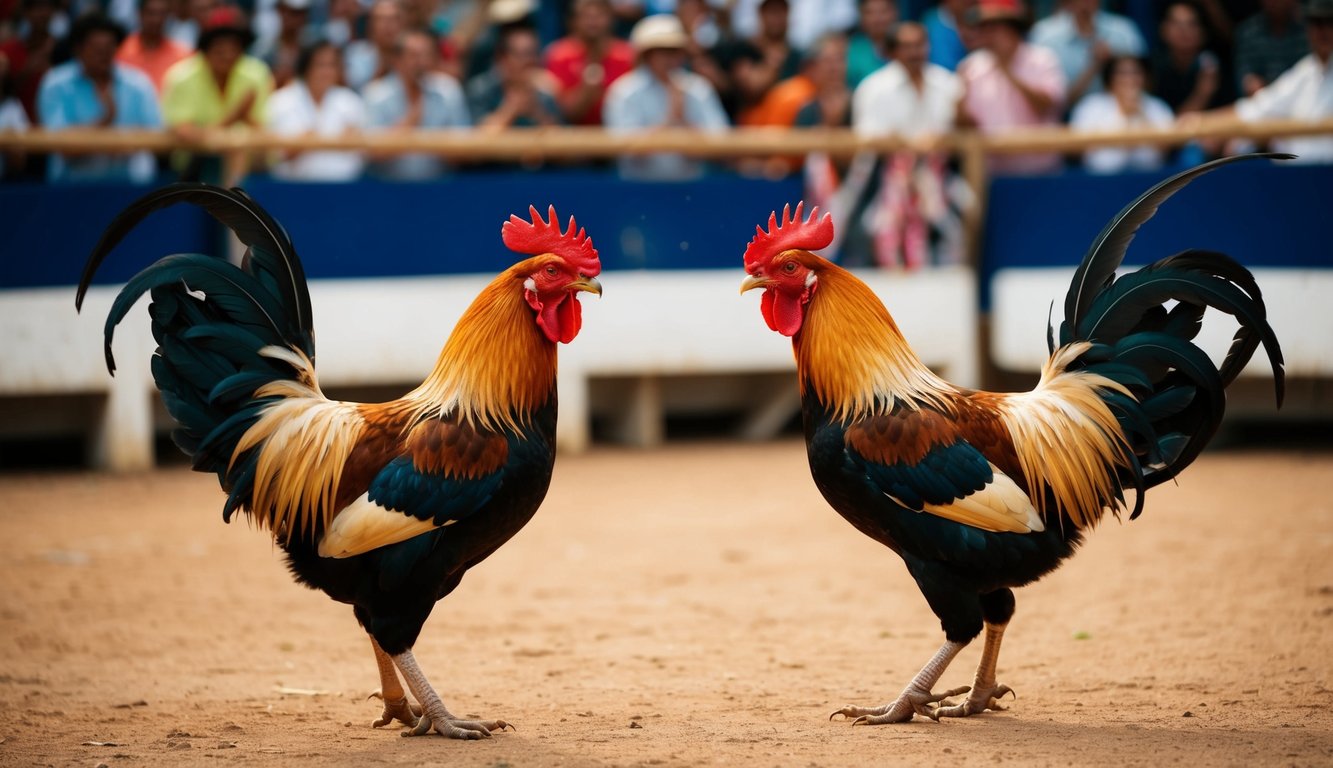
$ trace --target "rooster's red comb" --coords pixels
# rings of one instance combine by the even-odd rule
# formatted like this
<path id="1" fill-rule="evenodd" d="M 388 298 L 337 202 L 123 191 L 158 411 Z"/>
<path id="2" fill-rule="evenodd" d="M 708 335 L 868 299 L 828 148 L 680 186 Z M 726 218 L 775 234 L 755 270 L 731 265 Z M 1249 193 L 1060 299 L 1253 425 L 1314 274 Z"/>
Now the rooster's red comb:
<path id="1" fill-rule="evenodd" d="M 528 207 L 533 222 L 526 221 L 513 214 L 502 226 L 502 238 L 505 245 L 513 251 L 533 255 L 552 253 L 562 257 L 571 264 L 579 274 L 586 276 L 597 276 L 601 269 L 598 253 L 584 230 L 577 227 L 574 217 L 570 217 L 567 231 L 562 233 L 555 208 L 551 205 L 548 212 L 549 220 L 543 220 L 535 206 Z"/>
<path id="2" fill-rule="evenodd" d="M 828 246 L 832 241 L 834 233 L 831 215 L 827 213 L 819 220 L 819 207 L 813 207 L 808 219 L 802 220 L 804 201 L 798 203 L 793 216 L 790 205 L 784 205 L 782 222 L 778 223 L 776 211 L 770 214 L 767 231 L 756 225 L 756 234 L 745 249 L 744 260 L 747 270 L 759 263 L 770 259 L 781 252 L 792 249 L 815 250 Z"/>

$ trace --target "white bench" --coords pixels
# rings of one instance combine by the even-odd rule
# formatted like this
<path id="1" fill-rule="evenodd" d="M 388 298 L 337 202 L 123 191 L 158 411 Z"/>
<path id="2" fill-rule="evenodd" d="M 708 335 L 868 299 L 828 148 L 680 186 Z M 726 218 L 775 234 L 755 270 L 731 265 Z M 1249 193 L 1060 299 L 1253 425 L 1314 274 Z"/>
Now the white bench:
<path id="1" fill-rule="evenodd" d="M 651 445 L 663 439 L 665 411 L 676 406 L 664 394 L 672 377 L 690 377 L 693 384 L 686 398 L 735 393 L 696 378 L 768 373 L 789 374 L 795 370 L 790 341 L 767 329 L 758 310 L 758 294 L 738 295 L 742 272 L 734 270 L 605 273 L 603 298 L 584 297 L 584 327 L 578 339 L 560 349 L 560 411 L 558 441 L 563 450 L 581 451 L 589 447 L 592 413 L 613 410 L 619 438 L 636 445 Z M 93 437 L 93 464 L 122 471 L 152 466 L 154 414 L 148 359 L 153 347 L 143 307 L 136 307 L 118 329 L 114 348 L 119 369 L 114 379 L 105 373 L 101 330 L 116 287 L 91 288 L 81 315 L 74 314 L 72 287 L 0 292 L 0 398 L 99 393 L 106 396 L 106 406 L 86 431 Z M 487 275 L 314 281 L 311 285 L 321 383 L 331 387 L 414 386 L 429 372 L 453 324 L 489 279 Z M 976 283 L 971 269 L 951 268 L 908 274 L 872 271 L 860 274 L 884 300 L 910 342 L 925 362 L 964 387 L 978 385 Z M 747 411 L 741 436 L 762 438 L 779 430 L 799 408 L 794 380 L 784 377 L 768 391 L 742 390 L 738 406 Z M 632 382 L 630 396 L 621 402 L 593 403 L 593 380 L 622 377 Z"/>

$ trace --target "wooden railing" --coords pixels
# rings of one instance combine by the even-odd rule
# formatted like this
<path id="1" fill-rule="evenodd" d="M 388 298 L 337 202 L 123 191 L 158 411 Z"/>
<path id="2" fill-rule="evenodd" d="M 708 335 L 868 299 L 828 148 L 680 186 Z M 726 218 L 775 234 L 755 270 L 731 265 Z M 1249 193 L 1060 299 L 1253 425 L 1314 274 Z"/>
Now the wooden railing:
<path id="1" fill-rule="evenodd" d="M 1113 132 L 1080 132 L 1063 127 L 1033 128 L 991 135 L 965 130 L 938 137 L 926 144 L 893 137 L 865 138 L 845 129 L 740 128 L 713 134 L 687 129 L 666 129 L 633 133 L 609 132 L 600 128 L 563 127 L 496 131 L 474 130 L 428 130 L 353 134 L 336 137 L 284 136 L 253 130 L 207 130 L 189 141 L 169 131 L 123 131 L 99 129 L 74 129 L 63 131 L 0 132 L 0 151 L 52 152 L 75 154 L 188 151 L 222 157 L 224 181 L 234 184 L 250 170 L 253 159 L 273 151 L 356 150 L 378 158 L 411 153 L 426 153 L 461 162 L 591 159 L 667 151 L 712 160 L 821 152 L 840 157 L 869 152 L 938 150 L 957 155 L 965 178 L 978 196 L 978 204 L 968 212 L 965 227 L 974 252 L 985 210 L 987 182 L 986 155 L 1039 152 L 1080 153 L 1094 147 L 1136 145 L 1175 147 L 1197 140 L 1246 139 L 1259 141 L 1300 136 L 1333 136 L 1333 118 L 1311 121 L 1284 120 L 1247 123 L 1231 118 L 1216 118 L 1163 128 L 1138 128 Z"/>

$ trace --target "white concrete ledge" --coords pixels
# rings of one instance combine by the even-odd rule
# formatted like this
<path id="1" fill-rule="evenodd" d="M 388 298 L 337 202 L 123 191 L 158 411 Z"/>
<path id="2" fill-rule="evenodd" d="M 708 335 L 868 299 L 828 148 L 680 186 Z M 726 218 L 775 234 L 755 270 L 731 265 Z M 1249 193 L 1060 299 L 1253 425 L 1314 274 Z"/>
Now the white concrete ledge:
<path id="1" fill-rule="evenodd" d="M 758 295 L 738 295 L 742 272 L 738 270 L 612 273 L 603 274 L 604 298 L 584 298 L 584 327 L 579 337 L 560 350 L 559 385 L 561 405 L 558 439 L 562 450 L 584 450 L 590 441 L 592 379 L 625 376 L 638 382 L 627 402 L 618 403 L 623 438 L 632 443 L 650 444 L 661 440 L 665 408 L 659 377 L 794 372 L 790 341 L 767 329 L 758 310 Z M 4 351 L 0 375 L 0 397 L 100 393 L 108 397 L 101 423 L 87 425 L 97 465 L 122 471 L 152 465 L 152 384 L 148 363 L 153 345 L 142 306 L 136 307 L 118 329 L 114 348 L 119 369 L 114 379 L 105 373 L 101 329 L 117 288 L 97 286 L 90 291 L 82 315 L 74 314 L 72 287 L 0 292 L 0 335 Z M 311 282 L 320 380 L 325 386 L 415 386 L 429 372 L 454 323 L 489 279 L 487 275 L 316 281 Z M 961 386 L 978 385 L 976 281 L 970 269 L 951 268 L 908 274 L 871 271 L 860 274 L 882 298 L 924 361 Z M 779 391 L 747 393 L 745 434 L 759 438 L 781 426 L 798 408 L 793 381 Z"/>
<path id="2" fill-rule="evenodd" d="M 1333 269 L 1319 270 L 1260 268 L 1252 270 L 1265 299 L 1269 320 L 1282 347 L 1288 376 L 1325 377 L 1333 374 L 1333 309 L 1327 301 L 1333 289 Z M 1057 329 L 1063 314 L 1063 301 L 1075 268 L 1016 268 L 997 271 L 992 283 L 991 358 L 1002 369 L 1024 372 L 1037 372 L 1046 359 L 1047 311 L 1055 301 L 1052 320 Z M 1219 312 L 1208 312 L 1197 342 L 1219 362 L 1228 348 L 1236 328 L 1235 322 Z M 1260 349 L 1241 375 L 1271 378 L 1272 374 L 1266 355 Z"/>

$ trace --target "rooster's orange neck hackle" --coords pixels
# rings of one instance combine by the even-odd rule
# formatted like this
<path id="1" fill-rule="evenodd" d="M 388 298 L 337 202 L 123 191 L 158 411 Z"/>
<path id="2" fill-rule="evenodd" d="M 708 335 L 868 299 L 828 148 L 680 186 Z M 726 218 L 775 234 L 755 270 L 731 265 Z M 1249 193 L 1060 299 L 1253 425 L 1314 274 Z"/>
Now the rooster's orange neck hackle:
<path id="1" fill-rule="evenodd" d="M 402 398 L 418 416 L 444 415 L 457 409 L 464 418 L 487 428 L 520 429 L 522 419 L 545 403 L 552 391 L 556 370 L 557 346 L 545 337 L 532 320 L 532 313 L 523 297 L 522 275 L 536 266 L 544 257 L 535 257 L 515 265 L 487 286 L 469 307 L 444 346 L 430 375 L 420 386 Z"/>
<path id="2" fill-rule="evenodd" d="M 810 251 L 827 247 L 835 236 L 830 214 L 820 217 L 817 206 L 803 219 L 803 201 L 793 211 L 787 205 L 779 222 L 775 211 L 770 217 L 767 231 L 759 226 L 744 255 L 747 270 L 764 269 L 781 257 L 792 257 L 809 270 L 799 330 L 792 335 L 802 395 L 810 391 L 843 423 L 875 413 L 891 411 L 897 406 L 915 409 L 924 403 L 947 408 L 947 394 L 957 391 L 920 361 L 877 296 L 851 273 Z M 765 296 L 764 312 L 769 322 L 777 331 L 780 297 Z"/>
<path id="3" fill-rule="evenodd" d="M 585 232 L 570 217 L 568 231 L 562 231 L 553 206 L 546 221 L 531 207 L 532 223 L 513 216 L 502 227 L 503 242 L 514 251 L 533 255 L 504 271 L 482 291 L 462 315 L 424 382 L 399 400 L 378 404 L 357 404 L 329 400 L 320 392 L 312 360 L 297 351 L 272 347 L 262 353 L 288 360 L 301 372 L 297 379 L 272 382 L 256 393 L 256 397 L 276 397 L 238 443 L 232 459 L 257 446 L 261 447 L 249 513 L 259 524 L 282 536 L 305 535 L 327 525 L 339 507 L 339 487 L 353 454 L 368 432 L 405 440 L 413 426 L 425 420 L 455 415 L 482 430 L 523 430 L 531 416 L 554 396 L 557 352 L 552 333 L 562 340 L 572 339 L 581 322 L 576 298 L 568 296 L 552 322 L 566 324 L 548 333 L 541 326 L 544 319 L 529 276 L 556 264 L 589 278 L 600 273 L 598 254 Z"/>

